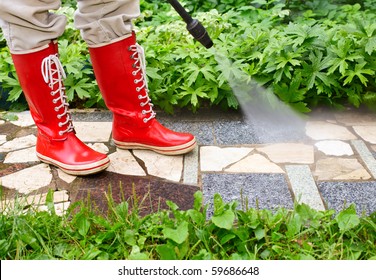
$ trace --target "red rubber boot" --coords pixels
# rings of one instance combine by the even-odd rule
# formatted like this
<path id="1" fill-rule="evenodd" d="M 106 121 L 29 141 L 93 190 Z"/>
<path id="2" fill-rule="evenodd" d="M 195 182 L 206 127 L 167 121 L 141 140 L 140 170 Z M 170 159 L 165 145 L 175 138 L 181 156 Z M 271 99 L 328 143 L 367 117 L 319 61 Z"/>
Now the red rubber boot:
<path id="1" fill-rule="evenodd" d="M 134 32 L 130 37 L 121 40 L 101 47 L 93 47 L 89 48 L 91 58 L 95 75 L 100 89 L 107 107 L 113 112 L 113 127 L 112 136 L 117 147 L 124 149 L 148 149 L 162 154 L 171 155 L 175 155 L 187 153 L 195 147 L 196 143 L 195 137 L 191 134 L 172 131 L 160 124 L 156 119 L 148 93 L 145 70 L 145 61 L 142 47 L 137 44 Z"/>
<path id="2" fill-rule="evenodd" d="M 38 158 L 43 162 L 54 165 L 69 174 L 76 175 L 85 175 L 95 173 L 103 170 L 109 166 L 109 158 L 104 154 L 95 151 L 88 147 L 76 137 L 70 114 L 68 110 L 68 105 L 62 80 L 65 78 L 65 74 L 58 58 L 57 44 L 52 42 L 47 47 L 37 51 L 24 54 L 12 54 L 12 56 L 19 80 L 29 106 L 31 114 L 38 130 L 36 149 Z"/>

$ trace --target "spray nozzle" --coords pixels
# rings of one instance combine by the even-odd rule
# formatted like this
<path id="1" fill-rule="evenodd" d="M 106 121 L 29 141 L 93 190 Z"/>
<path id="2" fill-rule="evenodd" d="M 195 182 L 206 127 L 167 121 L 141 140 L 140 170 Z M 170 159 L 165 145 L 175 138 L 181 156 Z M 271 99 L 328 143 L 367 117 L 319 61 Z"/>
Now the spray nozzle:
<path id="1" fill-rule="evenodd" d="M 187 29 L 193 37 L 197 40 L 204 46 L 207 48 L 213 47 L 213 43 L 206 30 L 203 26 L 197 19 L 193 19 L 177 0 L 168 0 L 169 2 L 187 24 Z"/>

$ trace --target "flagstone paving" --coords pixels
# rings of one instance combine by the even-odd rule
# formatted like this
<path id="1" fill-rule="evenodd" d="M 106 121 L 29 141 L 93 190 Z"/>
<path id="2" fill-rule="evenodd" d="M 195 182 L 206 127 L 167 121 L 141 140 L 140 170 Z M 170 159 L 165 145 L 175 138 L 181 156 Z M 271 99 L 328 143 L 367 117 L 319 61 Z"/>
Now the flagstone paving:
<path id="1" fill-rule="evenodd" d="M 181 156 L 166 156 L 143 150 L 118 150 L 111 140 L 111 112 L 96 110 L 77 110 L 72 112 L 77 136 L 95 150 L 108 154 L 111 164 L 105 172 L 83 177 L 68 175 L 52 166 L 40 162 L 35 154 L 36 128 L 28 111 L 14 114 L 19 118 L 13 121 L 0 121 L 0 181 L 3 197 L 0 207 L 8 210 L 16 204 L 41 210 L 47 210 L 46 197 L 49 190 L 53 190 L 53 200 L 56 212 L 61 215 L 73 202 L 89 200 L 100 211 L 106 212 L 109 198 L 119 202 L 126 200 L 133 204 L 141 205 L 141 213 L 147 213 L 167 208 L 166 201 L 171 200 L 182 209 L 189 209 L 192 205 L 195 192 L 202 191 L 209 210 L 208 215 L 213 213 L 213 196 L 218 192 L 226 202 L 237 201 L 239 208 L 256 207 L 261 209 L 292 208 L 295 201 L 307 204 L 316 210 L 333 209 L 338 211 L 354 202 L 358 213 L 370 214 L 376 211 L 376 114 L 351 110 L 340 112 L 317 110 L 301 121 L 285 125 L 278 122 L 245 118 L 241 113 L 210 111 L 204 111 L 197 114 L 178 112 L 173 117 L 158 112 L 158 119 L 169 128 L 179 131 L 189 131 L 197 137 L 198 147 L 189 154 Z"/>

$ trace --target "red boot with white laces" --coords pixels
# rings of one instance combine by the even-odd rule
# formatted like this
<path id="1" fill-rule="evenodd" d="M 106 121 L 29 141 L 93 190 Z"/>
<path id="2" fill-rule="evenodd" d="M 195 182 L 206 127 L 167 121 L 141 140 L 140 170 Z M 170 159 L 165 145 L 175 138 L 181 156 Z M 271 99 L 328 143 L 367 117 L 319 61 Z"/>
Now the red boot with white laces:
<path id="1" fill-rule="evenodd" d="M 58 57 L 57 44 L 52 41 L 48 46 L 31 52 L 20 54 L 12 54 L 12 56 L 18 77 L 29 106 L 31 114 L 38 129 L 36 149 L 38 158 L 43 162 L 57 166 L 63 171 L 72 175 L 87 175 L 101 171 L 108 167 L 110 161 L 106 155 L 93 150 L 82 142 L 76 137 L 70 114 L 68 110 L 68 105 L 62 80 L 66 77 Z"/>
<path id="2" fill-rule="evenodd" d="M 155 118 L 155 113 L 149 97 L 145 69 L 145 61 L 143 48 L 137 44 L 134 32 L 131 36 L 116 42 L 103 46 L 89 48 L 95 75 L 100 89 L 107 107 L 113 112 L 113 127 L 112 136 L 117 147 L 124 149 L 148 149 L 162 154 L 173 155 L 184 154 L 195 148 L 196 140 L 194 136 L 188 133 L 175 132 L 161 125 Z"/>

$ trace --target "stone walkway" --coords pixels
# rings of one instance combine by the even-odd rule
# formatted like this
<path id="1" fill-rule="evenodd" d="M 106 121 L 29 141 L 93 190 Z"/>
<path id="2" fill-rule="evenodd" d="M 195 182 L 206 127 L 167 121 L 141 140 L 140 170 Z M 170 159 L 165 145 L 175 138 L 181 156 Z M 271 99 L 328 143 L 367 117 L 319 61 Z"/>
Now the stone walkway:
<path id="1" fill-rule="evenodd" d="M 259 119 L 245 119 L 240 113 L 204 112 L 197 114 L 179 113 L 172 117 L 158 112 L 158 119 L 168 127 L 180 131 L 188 131 L 196 135 L 199 146 L 186 156 L 165 156 L 142 150 L 117 150 L 111 140 L 111 114 L 106 111 L 74 111 L 73 118 L 78 137 L 95 149 L 108 154 L 112 163 L 105 172 L 85 177 L 70 176 L 53 167 L 40 162 L 35 155 L 36 129 L 28 112 L 17 113 L 18 121 L 0 121 L 0 181 L 3 197 L 2 208 L 13 205 L 15 200 L 28 207 L 32 206 L 46 210 L 46 192 L 53 189 L 56 212 L 61 213 L 74 202 L 87 199 L 101 211 L 106 211 L 108 197 L 112 197 L 115 202 L 126 200 L 139 205 L 141 212 L 146 213 L 166 208 L 166 199 L 174 202 L 182 209 L 189 209 L 192 205 L 194 192 L 201 190 L 209 207 L 209 215 L 212 210 L 212 198 L 215 193 L 220 193 L 225 201 L 239 200 L 239 207 L 257 207 L 261 209 L 292 208 L 295 200 L 319 210 L 330 209 L 340 210 L 354 202 L 359 214 L 370 214 L 376 210 L 376 118 L 374 114 L 355 111 L 333 112 L 318 110 L 304 120 L 294 122 Z"/>

